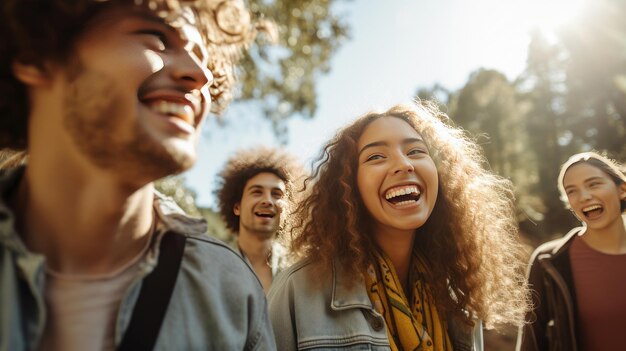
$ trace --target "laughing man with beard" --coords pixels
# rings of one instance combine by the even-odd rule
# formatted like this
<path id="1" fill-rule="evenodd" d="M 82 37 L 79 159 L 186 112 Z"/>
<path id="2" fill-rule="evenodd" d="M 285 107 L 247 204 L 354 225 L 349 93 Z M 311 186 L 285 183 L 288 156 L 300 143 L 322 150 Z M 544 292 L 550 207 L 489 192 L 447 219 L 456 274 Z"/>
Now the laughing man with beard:
<path id="1" fill-rule="evenodd" d="M 221 216 L 228 228 L 235 236 L 233 246 L 252 267 L 262 283 L 265 292 L 269 291 L 273 279 L 281 267 L 284 254 L 284 248 L 275 241 L 278 233 L 283 229 L 288 209 L 292 203 L 297 186 L 295 185 L 303 173 L 301 166 L 294 157 L 280 149 L 259 147 L 239 151 L 228 160 L 224 169 L 220 174 L 217 194 Z"/>
<path id="2" fill-rule="evenodd" d="M 223 244 L 208 238 L 204 221 L 188 217 L 173 203 L 154 191 L 153 180 L 182 172 L 194 165 L 201 124 L 210 111 L 225 107 L 233 79 L 233 65 L 241 49 L 255 36 L 247 10 L 239 0 L 83 0 L 0 0 L 0 148 L 27 151 L 28 164 L 2 173 L 0 179 L 0 350 L 275 350 L 262 287 L 246 263 Z"/>

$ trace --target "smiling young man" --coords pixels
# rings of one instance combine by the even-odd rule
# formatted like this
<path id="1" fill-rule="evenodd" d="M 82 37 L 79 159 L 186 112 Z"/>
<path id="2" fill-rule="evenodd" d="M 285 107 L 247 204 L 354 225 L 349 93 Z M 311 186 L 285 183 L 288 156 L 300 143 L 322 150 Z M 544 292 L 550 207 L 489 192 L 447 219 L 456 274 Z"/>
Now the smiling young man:
<path id="1" fill-rule="evenodd" d="M 155 192 L 152 181 L 184 171 L 194 164 L 200 127 L 215 99 L 214 111 L 226 103 L 238 51 L 254 37 L 249 15 L 240 1 L 158 1 L 93 0 L 83 1 L 50 0 L 46 1 L 2 0 L 0 32 L 0 114 L 0 147 L 28 151 L 28 165 L 3 173 L 0 179 L 0 301 L 3 307 L 0 323 L 0 350 L 105 350 L 154 349 L 270 350 L 275 348 L 266 313 L 264 294 L 251 269 L 229 249 L 205 235 L 205 222 L 187 217 L 174 203 Z"/>
<path id="2" fill-rule="evenodd" d="M 623 348 L 624 321 L 626 317 L 626 301 L 623 297 L 626 286 L 626 210 L 626 177 L 617 163 L 594 152 L 587 152 L 574 155 L 562 166 L 558 180 L 558 186 L 562 199 L 584 226 L 572 229 L 565 237 L 542 244 L 532 255 L 528 279 L 533 292 L 533 308 L 526 317 L 528 323 L 520 330 L 517 349 L 522 351 L 555 350 L 617 350 Z"/>
<path id="3" fill-rule="evenodd" d="M 220 176 L 217 194 L 221 216 L 230 230 L 236 234 L 234 248 L 250 263 L 267 293 L 273 280 L 279 269 L 284 249 L 274 239 L 281 228 L 287 208 L 292 202 L 294 183 L 302 174 L 302 169 L 292 156 L 282 150 L 270 148 L 254 148 L 240 151 L 230 158 Z"/>

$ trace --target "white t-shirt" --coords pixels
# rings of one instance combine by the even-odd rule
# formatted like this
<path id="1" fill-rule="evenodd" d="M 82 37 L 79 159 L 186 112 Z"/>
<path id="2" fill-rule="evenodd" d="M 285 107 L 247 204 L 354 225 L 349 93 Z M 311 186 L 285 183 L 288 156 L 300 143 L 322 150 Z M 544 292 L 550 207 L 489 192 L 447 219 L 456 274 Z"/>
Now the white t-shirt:
<path id="1" fill-rule="evenodd" d="M 40 347 L 41 351 L 53 350 L 74 351 L 101 350 L 115 350 L 114 336 L 117 312 L 123 297 L 129 286 L 138 275 L 139 263 L 148 250 L 150 242 L 149 238 L 144 249 L 124 266 L 114 272 L 103 275 L 66 275 L 46 269 L 46 279 L 45 296 L 47 308 L 47 321 Z"/>

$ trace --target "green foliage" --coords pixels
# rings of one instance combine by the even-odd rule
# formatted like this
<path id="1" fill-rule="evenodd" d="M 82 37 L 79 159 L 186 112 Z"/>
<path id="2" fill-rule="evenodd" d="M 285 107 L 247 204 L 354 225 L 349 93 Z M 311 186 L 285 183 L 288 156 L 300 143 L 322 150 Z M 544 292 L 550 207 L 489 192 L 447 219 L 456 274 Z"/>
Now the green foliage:
<path id="1" fill-rule="evenodd" d="M 526 130 L 526 111 L 529 107 L 519 99 L 515 85 L 507 80 L 502 73 L 492 70 L 485 70 L 481 69 L 471 74 L 468 82 L 458 93 L 454 109 L 450 111 L 451 117 L 457 122 L 478 138 L 493 171 L 511 180 L 516 186 L 516 198 L 519 220 L 542 220 L 540 199 L 531 193 L 531 188 L 539 182 L 538 172 L 530 166 L 537 163 L 536 155 L 526 151 L 529 144 L 529 136 Z"/>
<path id="2" fill-rule="evenodd" d="M 227 229 L 225 224 L 218 213 L 209 208 L 204 208 L 200 207 L 199 210 L 202 217 L 207 221 L 208 231 L 209 235 L 210 235 L 228 243 L 234 241 L 235 236 Z"/>
<path id="3" fill-rule="evenodd" d="M 619 0 L 599 0 L 588 3 L 588 7 L 576 21 L 549 39 L 540 32 L 531 33 L 526 70 L 513 82 L 508 82 L 502 74 L 495 71 L 479 70 L 473 73 L 464 87 L 458 91 L 449 91 L 440 86 L 419 89 L 417 95 L 423 98 L 437 98 L 447 104 L 452 118 L 478 138 L 493 170 L 512 180 L 516 187 L 518 212 L 523 229 L 541 241 L 551 236 L 562 234 L 576 224 L 574 217 L 565 209 L 559 198 L 556 182 L 560 165 L 572 154 L 593 149 L 605 152 L 621 161 L 626 161 L 626 56 L 626 2 Z"/>
<path id="4" fill-rule="evenodd" d="M 286 132 L 285 122 L 290 116 L 299 115 L 310 118 L 315 114 L 317 107 L 317 94 L 315 86 L 320 75 L 330 70 L 329 62 L 332 56 L 349 35 L 346 23 L 333 12 L 334 6 L 338 1 L 330 0 L 250 0 L 249 4 L 251 11 L 273 21 L 278 27 L 278 43 L 274 45 L 254 45 L 245 57 L 239 77 L 243 83 L 241 100 L 261 100 L 265 116 L 270 120 L 278 136 L 283 136 Z"/>
<path id="5" fill-rule="evenodd" d="M 185 185 L 184 178 L 181 176 L 170 176 L 155 182 L 155 188 L 161 193 L 172 198 L 184 212 L 192 216 L 199 217 L 200 213 L 195 201 L 196 197 L 195 193 Z"/>
<path id="6" fill-rule="evenodd" d="M 195 192 L 187 187 L 182 176 L 170 176 L 155 182 L 156 189 L 163 194 L 170 197 L 188 214 L 192 216 L 204 218 L 207 222 L 208 230 L 208 234 L 226 242 L 232 240 L 232 236 L 219 216 L 220 215 L 209 208 L 204 208 L 196 206 L 196 196 Z"/>
<path id="7" fill-rule="evenodd" d="M 531 37 L 531 41 L 528 51 L 528 64 L 526 69 L 518 79 L 519 98 L 527 104 L 529 108 L 525 115 L 528 138 L 529 143 L 527 147 L 528 151 L 537 156 L 537 163 L 525 167 L 534 169 L 538 174 L 540 181 L 529 190 L 541 198 L 543 207 L 541 211 L 547 218 L 543 221 L 539 221 L 535 229 L 541 237 L 553 233 L 563 232 L 575 224 L 571 215 L 564 210 L 564 206 L 560 201 L 556 182 L 559 170 L 559 165 L 571 154 L 576 152 L 571 143 L 571 131 L 568 127 L 568 115 L 564 101 L 567 89 L 565 78 L 566 53 L 560 43 L 551 43 L 539 32 L 534 32 Z"/>

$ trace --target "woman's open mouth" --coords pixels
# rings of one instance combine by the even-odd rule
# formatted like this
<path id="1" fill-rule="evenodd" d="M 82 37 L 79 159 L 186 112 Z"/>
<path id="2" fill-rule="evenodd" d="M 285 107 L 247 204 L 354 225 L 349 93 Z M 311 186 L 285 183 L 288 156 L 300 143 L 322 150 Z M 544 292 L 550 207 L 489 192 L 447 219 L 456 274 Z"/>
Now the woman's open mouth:
<path id="1" fill-rule="evenodd" d="M 390 203 L 396 206 L 402 206 L 416 204 L 419 200 L 421 196 L 421 192 L 416 185 L 410 185 L 406 186 L 401 186 L 392 188 L 388 190 L 385 194 L 385 199 Z"/>
<path id="2" fill-rule="evenodd" d="M 582 213 L 584 214 L 587 219 L 594 219 L 598 217 L 602 214 L 604 210 L 602 206 L 597 204 L 595 205 L 588 206 L 582 209 Z"/>

